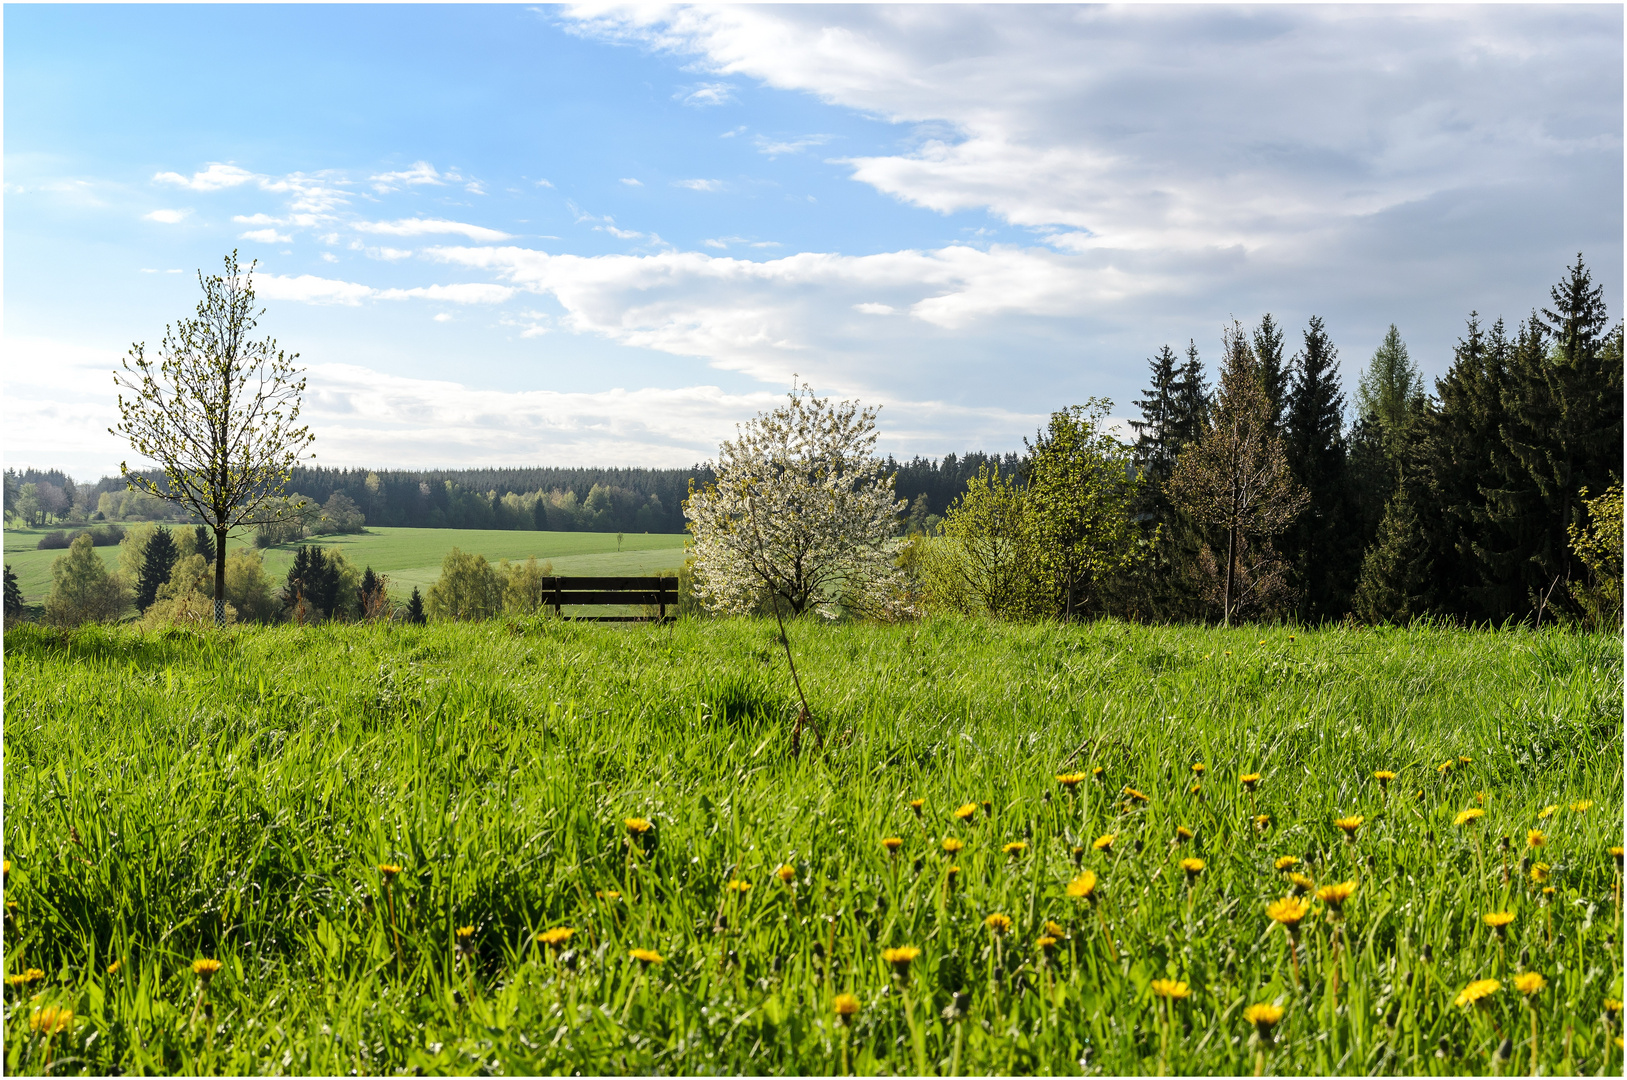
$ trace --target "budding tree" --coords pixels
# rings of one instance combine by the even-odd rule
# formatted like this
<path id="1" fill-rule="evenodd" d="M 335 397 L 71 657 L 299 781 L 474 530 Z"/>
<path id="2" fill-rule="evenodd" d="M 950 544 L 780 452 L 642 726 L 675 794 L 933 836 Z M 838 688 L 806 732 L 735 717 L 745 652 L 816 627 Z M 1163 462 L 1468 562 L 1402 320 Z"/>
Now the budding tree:
<path id="1" fill-rule="evenodd" d="M 783 405 L 738 427 L 738 438 L 722 443 L 714 469 L 716 481 L 701 490 L 692 489 L 683 509 L 694 538 L 694 590 L 702 604 L 715 612 L 750 613 L 767 602 L 773 609 L 802 707 L 793 734 L 793 753 L 809 714 L 784 631 L 784 611 L 795 617 L 809 611 L 833 618 L 843 608 L 876 615 L 900 615 L 905 607 L 903 574 L 895 567 L 899 543 L 893 534 L 904 503 L 894 498 L 893 479 L 874 452 L 876 410 L 847 400 L 834 405 L 805 386 Z"/>
<path id="2" fill-rule="evenodd" d="M 137 453 L 159 464 L 166 477 L 161 485 L 121 464 L 121 474 L 130 488 L 186 506 L 215 532 L 215 622 L 223 626 L 228 533 L 236 526 L 272 523 L 288 511 L 279 501 L 292 470 L 314 437 L 298 421 L 305 381 L 293 364 L 299 356 L 282 352 L 273 339 L 249 340 L 258 318 L 252 281 L 253 266 L 240 269 L 235 251 L 225 259 L 224 274 L 199 279 L 204 295 L 193 318 L 168 327 L 156 358 L 148 358 L 144 343 L 133 345 L 114 381 L 119 387 L 120 420 L 110 433 L 126 438 Z"/>

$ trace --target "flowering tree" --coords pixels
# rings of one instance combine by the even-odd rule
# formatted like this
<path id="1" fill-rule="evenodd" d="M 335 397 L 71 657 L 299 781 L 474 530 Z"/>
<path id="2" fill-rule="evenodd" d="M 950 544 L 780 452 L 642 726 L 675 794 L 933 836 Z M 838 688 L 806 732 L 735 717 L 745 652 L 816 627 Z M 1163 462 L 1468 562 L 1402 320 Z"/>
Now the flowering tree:
<path id="1" fill-rule="evenodd" d="M 802 706 L 793 735 L 793 752 L 809 713 L 784 632 L 784 611 L 796 616 L 811 611 L 832 618 L 843 608 L 878 615 L 903 613 L 905 591 L 902 573 L 895 566 L 899 541 L 892 535 L 905 503 L 894 499 L 892 478 L 874 453 L 876 409 L 815 397 L 806 384 L 783 405 L 740 426 L 737 439 L 722 443 L 714 469 L 717 480 L 700 491 L 692 488 L 683 510 L 694 538 L 694 590 L 704 607 L 718 612 L 749 613 L 769 604 L 780 621 L 781 637 Z"/>

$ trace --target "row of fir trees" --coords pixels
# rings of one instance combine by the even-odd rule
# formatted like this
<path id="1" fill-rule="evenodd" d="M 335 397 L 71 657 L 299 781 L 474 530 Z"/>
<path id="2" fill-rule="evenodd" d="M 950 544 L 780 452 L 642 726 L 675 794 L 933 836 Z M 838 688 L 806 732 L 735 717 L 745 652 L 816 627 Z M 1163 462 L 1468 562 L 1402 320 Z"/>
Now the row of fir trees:
<path id="1" fill-rule="evenodd" d="M 1579 255 L 1543 306 L 1513 327 L 1471 313 L 1447 371 L 1430 394 L 1393 325 L 1356 386 L 1350 427 L 1334 342 L 1320 318 L 1312 318 L 1291 347 L 1282 328 L 1268 314 L 1250 331 L 1235 323 L 1226 331 L 1216 386 L 1210 389 L 1195 344 L 1183 356 L 1166 346 L 1150 361 L 1151 385 L 1140 399 L 1133 456 L 1141 475 L 1133 514 L 1141 529 L 1143 555 L 1102 594 L 1102 608 L 1149 620 L 1291 618 L 1310 623 L 1354 617 L 1365 622 L 1404 622 L 1427 615 L 1478 624 L 1572 618 L 1603 624 L 1620 622 L 1623 327 L 1610 328 L 1602 292 Z"/>

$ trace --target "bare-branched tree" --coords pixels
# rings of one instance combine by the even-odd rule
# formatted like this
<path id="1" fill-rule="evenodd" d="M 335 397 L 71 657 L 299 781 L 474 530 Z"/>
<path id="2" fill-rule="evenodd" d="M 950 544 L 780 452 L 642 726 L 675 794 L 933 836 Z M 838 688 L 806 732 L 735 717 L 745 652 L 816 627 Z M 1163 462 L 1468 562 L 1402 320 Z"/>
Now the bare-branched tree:
<path id="1" fill-rule="evenodd" d="M 235 251 L 225 259 L 224 274 L 198 278 L 204 294 L 194 317 L 168 327 L 155 359 L 148 356 L 144 342 L 134 344 L 116 376 L 120 421 L 109 432 L 127 439 L 135 453 L 154 461 L 165 473 L 162 485 L 120 463 L 128 487 L 188 507 L 213 531 L 215 536 L 215 622 L 223 626 L 228 534 L 233 527 L 274 523 L 290 511 L 281 499 L 292 470 L 314 439 L 308 428 L 298 423 L 306 380 L 294 364 L 299 355 L 281 352 L 274 339 L 250 340 L 263 309 L 256 311 L 252 275 L 255 263 L 241 269 Z"/>

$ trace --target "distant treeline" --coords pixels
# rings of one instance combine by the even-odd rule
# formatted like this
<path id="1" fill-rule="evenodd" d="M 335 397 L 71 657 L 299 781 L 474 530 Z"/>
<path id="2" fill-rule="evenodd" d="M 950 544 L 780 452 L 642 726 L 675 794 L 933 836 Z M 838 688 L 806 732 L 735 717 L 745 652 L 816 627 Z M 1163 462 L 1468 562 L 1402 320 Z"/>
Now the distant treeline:
<path id="1" fill-rule="evenodd" d="M 714 480 L 710 470 L 699 464 L 679 469 L 591 468 L 530 468 L 446 470 L 375 470 L 314 467 L 294 469 L 287 490 L 316 507 L 328 507 L 339 494 L 359 511 L 367 525 L 389 527 L 675 533 L 685 531 L 682 505 L 692 480 L 698 487 Z M 7 470 L 3 479 L 6 518 L 33 525 L 129 520 L 192 520 L 174 504 L 126 490 L 123 480 L 110 476 L 93 485 L 78 485 L 59 470 L 28 470 Z M 909 508 L 904 526 L 915 532 L 929 531 L 984 463 L 1013 470 L 1019 457 L 972 452 L 935 459 L 917 457 L 905 462 L 887 459 L 896 472 L 896 492 Z"/>

